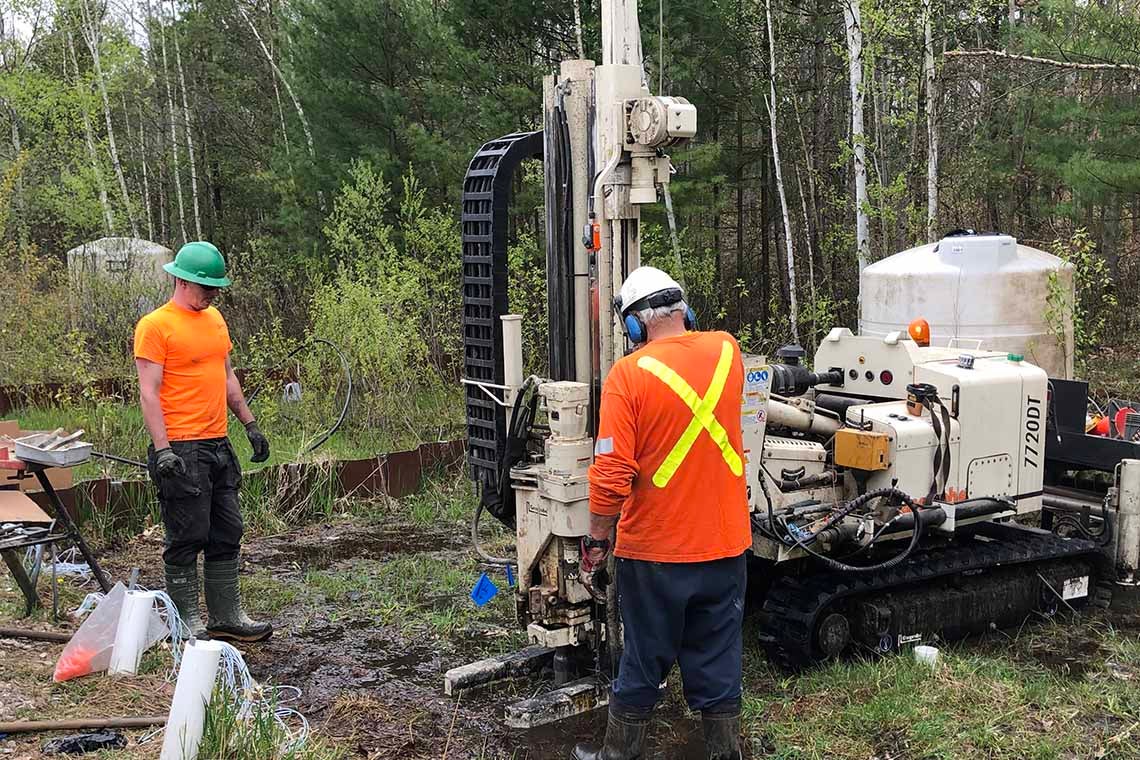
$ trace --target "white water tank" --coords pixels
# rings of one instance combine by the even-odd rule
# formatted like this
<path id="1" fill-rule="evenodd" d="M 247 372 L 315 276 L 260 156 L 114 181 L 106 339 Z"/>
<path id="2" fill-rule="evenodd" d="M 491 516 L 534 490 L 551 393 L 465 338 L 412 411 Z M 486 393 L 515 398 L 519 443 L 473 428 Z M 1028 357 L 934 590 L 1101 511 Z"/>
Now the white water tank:
<path id="1" fill-rule="evenodd" d="M 1071 308 L 1073 301 L 1073 265 L 1043 251 L 1019 244 L 1012 236 L 963 234 L 949 236 L 937 242 L 910 249 L 865 267 L 860 280 L 860 335 L 882 335 L 906 328 L 914 318 L 926 318 L 931 328 L 931 346 L 957 345 L 1018 353 L 1030 362 L 1045 369 L 1051 377 L 1072 378 L 1074 353 Z"/>
<path id="2" fill-rule="evenodd" d="M 134 320 L 166 301 L 172 289 L 173 278 L 162 269 L 163 265 L 173 260 L 175 255 L 171 249 L 151 241 L 124 237 L 106 237 L 84 243 L 67 252 L 73 327 L 91 327 L 93 323 L 106 322 L 114 315 L 126 321 Z"/>

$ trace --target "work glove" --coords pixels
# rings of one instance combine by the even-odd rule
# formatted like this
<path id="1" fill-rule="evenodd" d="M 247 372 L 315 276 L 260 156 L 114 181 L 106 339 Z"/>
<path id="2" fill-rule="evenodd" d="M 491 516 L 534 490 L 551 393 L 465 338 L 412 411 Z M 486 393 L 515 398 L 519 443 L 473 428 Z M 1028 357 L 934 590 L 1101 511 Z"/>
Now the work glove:
<path id="1" fill-rule="evenodd" d="M 583 537 L 580 544 L 581 566 L 585 572 L 592 573 L 600 566 L 604 564 L 611 547 L 611 540 L 598 541 L 588 537 Z"/>
<path id="2" fill-rule="evenodd" d="M 609 577 L 606 566 L 606 560 L 610 551 L 610 541 L 606 540 L 603 545 L 599 546 L 597 541 L 588 541 L 585 537 L 581 540 L 580 549 L 580 580 L 582 584 L 596 601 L 605 601 L 605 590 L 609 582 Z"/>
<path id="3" fill-rule="evenodd" d="M 156 451 L 156 468 L 160 477 L 166 478 L 172 476 L 182 478 L 186 476 L 187 472 L 186 466 L 184 460 L 169 447 L 165 447 Z"/>
<path id="4" fill-rule="evenodd" d="M 247 436 L 253 450 L 253 454 L 250 461 L 257 464 L 265 461 L 269 458 L 270 450 L 269 442 L 262 432 L 257 428 L 256 420 L 252 420 L 245 424 Z"/>

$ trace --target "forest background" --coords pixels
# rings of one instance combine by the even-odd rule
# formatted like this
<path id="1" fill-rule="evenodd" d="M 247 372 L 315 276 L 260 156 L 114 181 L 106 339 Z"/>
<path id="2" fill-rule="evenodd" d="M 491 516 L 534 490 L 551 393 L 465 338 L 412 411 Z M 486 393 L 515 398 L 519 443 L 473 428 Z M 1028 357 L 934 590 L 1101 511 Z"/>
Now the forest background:
<path id="1" fill-rule="evenodd" d="M 411 432 L 438 429 L 441 416 L 461 421 L 461 273 L 459 197 L 467 163 L 482 143 L 508 133 L 541 128 L 542 78 L 566 58 L 599 56 L 599 7 L 583 0 L 110 0 L 4 0 L 0 13 L 0 385 L 57 381 L 72 387 L 132 374 L 130 334 L 144 295 L 134 290 L 99 293 L 94 307 L 77 309 L 67 281 L 66 250 L 101 236 L 139 236 L 176 249 L 187 240 L 210 239 L 224 251 L 236 282 L 220 303 L 238 347 L 238 365 L 267 368 L 310 335 L 333 339 L 349 358 L 362 392 L 352 415 L 361 426 L 398 422 Z M 1140 4 L 1134 1 L 961 2 L 956 0 L 663 0 L 640 4 L 647 77 L 656 92 L 687 96 L 699 108 L 699 136 L 675 157 L 673 193 L 689 297 L 705 325 L 731 329 L 750 350 L 766 351 L 795 337 L 809 348 L 834 324 L 855 325 L 859 266 L 959 228 L 1001 231 L 1072 260 L 1078 266 L 1078 367 L 1135 377 L 1139 313 L 1130 297 L 1140 282 Z M 527 359 L 540 371 L 545 363 L 545 291 L 541 167 L 533 162 L 517 183 L 511 234 L 512 309 L 526 315 Z M 644 256 L 671 267 L 675 259 L 662 207 L 645 212 Z"/>

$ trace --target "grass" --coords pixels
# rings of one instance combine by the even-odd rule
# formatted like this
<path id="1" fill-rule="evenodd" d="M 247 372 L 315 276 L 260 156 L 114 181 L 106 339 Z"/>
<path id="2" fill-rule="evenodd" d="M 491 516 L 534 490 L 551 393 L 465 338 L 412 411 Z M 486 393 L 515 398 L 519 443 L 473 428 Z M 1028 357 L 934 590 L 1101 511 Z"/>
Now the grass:
<path id="1" fill-rule="evenodd" d="M 241 718 L 232 700 L 219 689 L 214 694 L 207 708 L 204 730 L 198 756 L 204 759 L 216 758 L 228 760 L 340 760 L 346 756 L 345 750 L 330 746 L 318 737 L 312 737 L 299 747 L 295 745 L 295 737 L 275 718 L 276 705 L 268 704 L 256 708 L 248 718 Z"/>
<path id="2" fill-rule="evenodd" d="M 1056 760 L 1140 757 L 1140 636 L 1114 627 L 1108 618 L 1091 615 L 1075 621 L 1058 619 L 1028 623 L 1022 630 L 943 647 L 940 666 L 934 671 L 917 666 L 908 655 L 835 663 L 798 675 L 787 675 L 766 663 L 749 622 L 745 632 L 745 733 L 754 756 L 790 760 L 945 760 L 976 757 L 991 760 Z M 460 542 L 475 499 L 471 487 L 461 475 L 445 473 L 408 498 L 331 504 L 331 524 L 315 509 L 323 525 L 295 531 L 274 540 L 295 546 L 305 537 L 370 530 L 385 538 L 407 532 L 409 546 L 376 557 L 332 555 L 328 568 L 300 561 L 292 574 L 273 575 L 284 567 L 263 567 L 242 578 L 244 594 L 255 615 L 286 616 L 292 623 L 366 621 L 369 628 L 388 627 L 395 645 L 464 654 L 467 659 L 516 649 L 525 643 L 514 622 L 513 597 L 501 574 L 490 573 L 501 592 L 484 607 L 476 607 L 467 595 L 483 568 Z M 140 678 L 113 690 L 100 677 L 53 685 L 48 678 L 59 649 L 34 647 L 35 656 L 12 656 L 4 649 L 1 682 L 35 701 L 15 717 L 61 717 L 85 714 L 141 714 L 163 709 L 171 687 L 163 681 L 170 654 L 154 649 L 145 657 Z M 354 742 L 336 745 L 316 734 L 301 754 L 275 755 L 285 738 L 270 717 L 261 716 L 249 723 L 233 721 L 220 711 L 202 758 L 335 760 L 357 751 Z M 384 722 L 387 708 L 381 701 L 369 707 L 359 691 L 333 697 L 333 706 L 345 700 L 368 721 Z M 0 620 L 15 620 L 18 595 L 7 577 L 0 580 Z M 514 537 L 489 518 L 483 532 L 489 547 L 498 554 Z M 70 581 L 61 584 L 62 609 L 73 609 L 85 593 Z M 154 745 L 103 756 L 115 760 L 135 760 L 153 755 Z M 670 678 L 670 702 L 679 701 L 679 678 Z M 304 646 L 304 625 L 298 625 L 297 646 Z M 46 621 L 50 613 L 39 611 L 33 621 Z M 660 740 L 665 730 L 658 724 L 653 732 Z"/>
<path id="3" fill-rule="evenodd" d="M 327 408 L 291 413 L 280 404 L 255 401 L 253 411 L 271 444 L 270 460 L 254 465 L 249 460 L 252 452 L 243 429 L 231 416 L 229 428 L 231 441 L 244 470 L 253 471 L 288 462 L 364 459 L 383 453 L 413 448 L 425 440 L 439 440 L 462 435 L 461 418 L 463 403 L 458 391 L 450 394 L 438 394 L 411 400 L 413 419 L 443 420 L 426 430 L 404 420 L 394 419 L 387 425 L 356 425 L 352 417 L 326 442 L 309 455 L 302 453 L 335 422 L 339 409 Z M 96 450 L 140 461 L 145 460 L 149 437 L 138 405 L 110 399 L 92 401 L 72 401 L 64 405 L 27 407 L 13 412 L 2 419 L 17 419 L 24 430 L 85 429 L 84 439 L 94 444 Z M 145 475 L 139 468 L 93 457 L 73 470 L 76 480 L 107 477 L 130 478 Z"/>
<path id="4" fill-rule="evenodd" d="M 1140 642 L 1136 637 L 1090 621 L 1045 624 L 995 648 L 964 643 L 945 648 L 936 671 L 916 664 L 910 654 L 832 664 L 793 678 L 776 673 L 753 654 L 747 656 L 745 727 L 755 745 L 775 748 L 769 756 L 791 760 L 887 757 L 938 760 L 972 757 L 1047 760 L 1067 758 L 1140 757 Z M 1062 651 L 1073 644 L 1073 633 L 1093 626 L 1103 651 L 1092 658 L 1090 670 L 1081 678 L 1056 673 L 1033 659 L 1031 652 L 1047 641 L 1049 651 Z"/>

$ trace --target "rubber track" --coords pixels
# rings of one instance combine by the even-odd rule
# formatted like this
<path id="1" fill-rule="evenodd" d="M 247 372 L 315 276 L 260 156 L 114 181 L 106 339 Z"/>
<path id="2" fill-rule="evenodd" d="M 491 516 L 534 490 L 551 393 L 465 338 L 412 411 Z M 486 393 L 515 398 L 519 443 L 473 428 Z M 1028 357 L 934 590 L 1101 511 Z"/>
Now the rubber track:
<path id="1" fill-rule="evenodd" d="M 1042 531 L 1004 524 L 989 523 L 981 526 L 972 534 L 994 540 L 975 540 L 959 535 L 953 542 L 919 551 L 898 566 L 881 573 L 864 575 L 825 570 L 798 576 L 784 576 L 774 579 L 759 615 L 760 639 L 770 659 L 785 668 L 796 670 L 812 665 L 821 659 L 814 646 L 814 633 L 821 613 L 837 602 L 855 597 L 869 596 L 903 587 L 920 587 L 931 581 L 969 572 L 1059 559 L 1092 556 L 1094 567 L 1101 562 L 1097 545 L 1091 541 L 1075 538 L 1064 538 Z"/>

